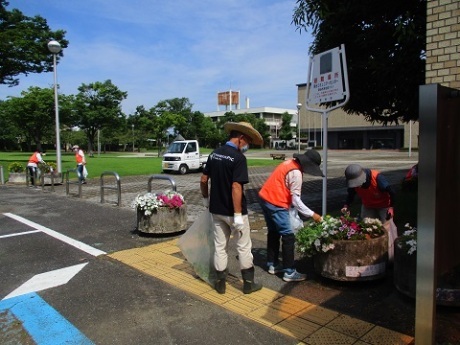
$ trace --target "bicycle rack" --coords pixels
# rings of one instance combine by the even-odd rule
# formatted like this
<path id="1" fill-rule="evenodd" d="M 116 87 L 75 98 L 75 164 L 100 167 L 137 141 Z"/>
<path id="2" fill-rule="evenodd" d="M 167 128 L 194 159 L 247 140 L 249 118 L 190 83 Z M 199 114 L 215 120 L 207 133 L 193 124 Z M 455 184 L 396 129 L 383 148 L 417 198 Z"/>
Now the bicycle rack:
<path id="1" fill-rule="evenodd" d="M 46 174 L 50 177 L 51 181 L 51 185 L 50 190 L 52 192 L 54 192 L 55 178 L 55 177 L 54 173 L 49 173 L 51 174 Z M 44 192 L 45 188 L 45 174 L 41 174 L 40 177 L 40 181 L 41 187 Z"/>
<path id="2" fill-rule="evenodd" d="M 176 185 L 175 181 L 171 178 L 167 176 L 159 175 L 153 175 L 149 177 L 148 184 L 148 192 L 151 193 L 152 189 L 151 182 L 152 184 L 152 180 L 156 179 L 169 180 L 172 186 L 174 192 L 175 190 L 176 192 Z"/>
<path id="3" fill-rule="evenodd" d="M 105 201 L 104 195 L 104 191 L 105 189 L 116 190 L 117 192 L 117 206 L 121 206 L 121 181 L 119 176 L 116 172 L 110 171 L 105 171 L 101 174 L 100 179 L 100 185 L 101 201 L 99 202 L 104 203 Z M 106 176 L 107 175 L 113 175 L 115 178 L 117 183 L 116 186 L 110 185 L 105 185 L 104 182 L 104 176 Z"/>
<path id="4" fill-rule="evenodd" d="M 78 173 L 77 169 L 68 169 L 65 174 L 66 178 L 65 177 L 66 187 L 66 195 L 69 195 L 70 184 L 74 184 L 78 185 L 78 194 L 81 199 L 82 196 L 82 183 L 81 185 L 80 181 L 70 181 L 69 176 L 70 173 L 76 173 L 78 177 Z"/>
<path id="5" fill-rule="evenodd" d="M 49 173 L 45 173 L 46 169 L 46 165 L 40 165 L 39 170 L 41 172 L 39 175 L 40 184 L 43 192 L 45 189 L 45 177 L 49 177 L 51 181 L 51 185 L 50 190 L 52 192 L 54 192 L 55 180 L 55 175 L 54 171 L 50 171 Z M 36 179 L 38 178 L 36 177 L 35 177 Z"/>

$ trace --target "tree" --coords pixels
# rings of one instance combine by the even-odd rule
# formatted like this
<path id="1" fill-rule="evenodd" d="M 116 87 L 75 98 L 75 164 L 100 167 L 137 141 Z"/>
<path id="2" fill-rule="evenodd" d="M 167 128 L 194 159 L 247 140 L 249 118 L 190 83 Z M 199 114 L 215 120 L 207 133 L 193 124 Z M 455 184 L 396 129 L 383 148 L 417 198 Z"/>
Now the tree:
<path id="1" fill-rule="evenodd" d="M 167 114 L 171 115 L 174 123 L 167 127 L 174 127 L 175 133 L 180 133 L 183 137 L 187 139 L 191 139 L 196 137 L 196 127 L 194 124 L 194 114 L 192 110 L 193 104 L 191 104 L 188 98 L 175 98 L 171 99 L 163 100 L 157 104 L 155 108 L 155 112 L 160 116 Z"/>
<path id="2" fill-rule="evenodd" d="M 4 150 L 12 149 L 17 148 L 15 144 L 19 141 L 18 139 L 21 133 L 18 127 L 12 121 L 7 108 L 8 103 L 4 101 L 0 100 L 0 148 Z"/>
<path id="3" fill-rule="evenodd" d="M 424 84 L 425 70 L 426 10 L 426 0 L 399 0 L 377 1 L 358 0 L 354 1 L 344 0 L 297 0 L 292 21 L 300 31 L 312 30 L 314 40 L 309 53 L 316 54 L 344 44 L 345 46 L 351 95 L 349 102 L 343 107 L 348 114 L 363 114 L 368 120 L 385 123 L 414 120 L 418 119 L 418 87 Z"/>
<path id="4" fill-rule="evenodd" d="M 124 118 L 121 108 L 121 101 L 127 98 L 127 93 L 120 90 L 109 79 L 104 82 L 98 82 L 87 84 L 82 84 L 78 89 L 79 92 L 76 96 L 75 106 L 76 120 L 74 124 L 82 129 L 86 134 L 88 141 L 88 151 L 92 151 L 94 146 L 95 139 L 98 131 L 104 128 L 109 128 L 114 129 L 118 128 L 123 124 Z"/>
<path id="5" fill-rule="evenodd" d="M 150 140 L 156 140 L 157 119 L 151 108 L 149 111 L 143 106 L 137 106 L 134 114 L 130 115 L 127 120 L 127 124 L 128 126 L 127 131 L 131 130 L 131 136 L 134 130 L 135 136 L 135 143 L 139 148 L 143 147 L 147 147 Z"/>
<path id="6" fill-rule="evenodd" d="M 282 114 L 282 121 L 280 130 L 279 135 L 279 139 L 287 141 L 293 139 L 291 124 L 291 121 L 293 116 L 291 115 L 287 112 L 286 112 Z"/>
<path id="7" fill-rule="evenodd" d="M 55 139 L 55 116 L 54 93 L 53 88 L 28 87 L 30 88 L 26 91 L 21 92 L 21 97 L 11 97 L 3 103 L 3 110 L 22 135 L 24 135 L 28 144 L 32 141 L 35 143 L 37 149 L 41 149 L 44 139 L 51 141 Z M 69 104 L 71 98 L 64 95 L 59 95 L 60 111 L 60 123 L 64 125 L 69 122 L 70 114 L 70 108 Z"/>
<path id="8" fill-rule="evenodd" d="M 23 74 L 47 72 L 52 71 L 53 67 L 53 60 L 52 55 L 49 51 L 47 45 L 50 40 L 57 40 L 64 49 L 68 46 L 68 41 L 64 39 L 65 33 L 63 30 L 51 31 L 45 19 L 40 16 L 28 17 L 15 8 L 8 12 L 5 7 L 10 4 L 4 0 L 0 0 L 0 84 L 5 84 L 11 86 L 19 85 L 18 75 Z M 61 50 L 59 57 L 63 55 Z"/>
<path id="9" fill-rule="evenodd" d="M 264 119 L 256 117 L 254 114 L 250 113 L 236 114 L 234 112 L 230 111 L 224 114 L 221 118 L 220 116 L 216 127 L 220 130 L 220 136 L 221 140 L 220 143 L 223 143 L 228 138 L 228 134 L 224 132 L 223 127 L 226 122 L 249 122 L 261 135 L 265 143 L 269 142 L 269 127 L 265 123 Z"/>

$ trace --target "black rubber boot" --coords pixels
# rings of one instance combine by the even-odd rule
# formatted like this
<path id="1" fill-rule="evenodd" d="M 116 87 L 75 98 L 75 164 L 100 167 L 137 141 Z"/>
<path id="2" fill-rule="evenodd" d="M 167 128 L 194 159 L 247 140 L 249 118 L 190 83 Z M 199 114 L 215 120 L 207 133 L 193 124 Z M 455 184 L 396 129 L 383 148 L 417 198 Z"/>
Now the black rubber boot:
<path id="1" fill-rule="evenodd" d="M 283 235 L 282 238 L 282 249 L 283 267 L 286 268 L 294 268 L 295 259 L 294 255 L 295 247 L 295 236 L 294 234 L 291 234 L 287 235 Z"/>
<path id="2" fill-rule="evenodd" d="M 254 267 L 250 267 L 252 268 L 241 270 L 244 285 L 243 286 L 243 293 L 245 294 L 249 294 L 256 291 L 260 290 L 263 286 L 254 282 L 254 271 L 255 273 Z"/>
<path id="3" fill-rule="evenodd" d="M 227 269 L 223 271 L 216 271 L 216 277 L 217 277 L 216 281 L 214 285 L 215 290 L 220 294 L 225 294 L 226 290 L 226 279 L 228 270 Z"/>

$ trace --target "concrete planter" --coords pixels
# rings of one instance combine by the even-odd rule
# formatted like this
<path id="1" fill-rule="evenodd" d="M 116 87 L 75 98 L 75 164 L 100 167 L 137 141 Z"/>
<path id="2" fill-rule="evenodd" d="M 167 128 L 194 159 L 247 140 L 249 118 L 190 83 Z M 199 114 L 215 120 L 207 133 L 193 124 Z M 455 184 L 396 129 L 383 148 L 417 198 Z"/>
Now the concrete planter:
<path id="1" fill-rule="evenodd" d="M 22 173 L 9 173 L 8 182 L 8 183 L 17 184 L 26 184 L 26 173 L 24 172 Z"/>
<path id="2" fill-rule="evenodd" d="M 317 273 L 324 277 L 335 280 L 342 281 L 363 281 L 374 280 L 382 278 L 386 275 L 386 271 L 388 259 L 388 239 L 386 234 L 374 239 L 353 241 L 337 240 L 333 241 L 335 248 L 325 253 L 320 253 L 314 256 L 314 268 Z"/>
<path id="3" fill-rule="evenodd" d="M 27 173 L 23 172 L 24 173 L 9 173 L 8 183 L 13 184 L 27 184 Z M 53 175 L 54 179 L 52 179 L 50 174 L 45 174 L 44 179 L 44 185 L 49 185 L 56 184 L 60 183 L 60 175 L 56 173 Z M 41 180 L 42 179 L 38 178 L 36 183 L 37 187 L 41 185 Z"/>
<path id="4" fill-rule="evenodd" d="M 404 238 L 397 238 L 394 243 L 394 284 L 398 291 L 408 296 L 413 298 L 415 297 L 416 275 L 416 264 L 417 256 L 415 251 L 412 255 L 407 254 L 407 248 L 404 247 Z"/>
<path id="5" fill-rule="evenodd" d="M 137 230 L 144 233 L 159 234 L 165 234 L 178 232 L 187 229 L 187 209 L 185 204 L 179 208 L 172 209 L 168 207 L 161 207 L 156 210 L 149 216 L 145 216 L 144 211 L 137 211 Z"/>
<path id="6" fill-rule="evenodd" d="M 407 249 L 404 245 L 405 238 L 397 238 L 394 243 L 394 284 L 398 291 L 414 299 L 416 295 L 416 278 L 417 256 L 415 251 L 412 255 L 407 254 Z M 438 285 L 436 292 L 436 304 L 446 306 L 460 306 L 460 289 L 451 287 L 443 287 Z"/>

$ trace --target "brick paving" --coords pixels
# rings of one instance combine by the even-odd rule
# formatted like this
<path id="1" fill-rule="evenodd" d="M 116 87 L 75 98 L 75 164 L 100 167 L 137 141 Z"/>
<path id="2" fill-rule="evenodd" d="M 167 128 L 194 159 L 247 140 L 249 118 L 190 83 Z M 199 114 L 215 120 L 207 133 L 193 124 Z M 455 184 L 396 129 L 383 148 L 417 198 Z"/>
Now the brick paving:
<path id="1" fill-rule="evenodd" d="M 342 206 L 346 196 L 346 187 L 343 173 L 346 166 L 351 163 L 357 163 L 380 170 L 394 186 L 398 186 L 409 168 L 417 162 L 418 155 L 409 158 L 407 153 L 394 151 L 333 151 L 328 153 L 327 206 L 327 211 L 333 210 Z M 188 206 L 188 220 L 190 224 L 203 209 L 199 187 L 200 173 L 190 173 L 186 175 L 170 174 L 161 174 L 155 175 L 172 179 L 176 185 L 177 191 L 183 194 Z M 249 167 L 250 182 L 244 186 L 252 225 L 256 225 L 255 230 L 263 223 L 263 217 L 258 202 L 258 192 L 265 181 L 275 167 Z M 132 200 L 139 194 L 147 192 L 149 178 L 153 175 L 143 175 L 141 176 L 121 176 L 121 207 L 130 208 Z M 302 189 L 302 199 L 306 205 L 317 212 L 322 213 L 323 178 L 304 175 L 304 181 Z M 88 179 L 88 184 L 82 186 L 82 201 L 101 203 L 101 197 L 100 178 Z M 162 179 L 155 179 L 150 182 L 152 191 L 163 191 L 171 188 L 170 181 Z M 104 203 L 116 205 L 117 201 L 117 193 L 111 189 L 104 189 Z M 116 181 L 113 175 L 104 175 L 104 185 L 110 187 L 116 187 Z M 78 197 L 78 188 L 77 184 L 70 184 L 68 197 Z M 66 189 L 64 185 L 57 185 L 54 193 L 66 196 Z M 269 157 L 269 153 L 264 153 L 263 157 L 256 151 L 252 156 L 248 154 L 248 158 L 257 158 L 262 159 Z M 285 151 L 287 157 L 291 157 L 294 151 Z M 45 187 L 46 192 L 50 187 Z"/>

